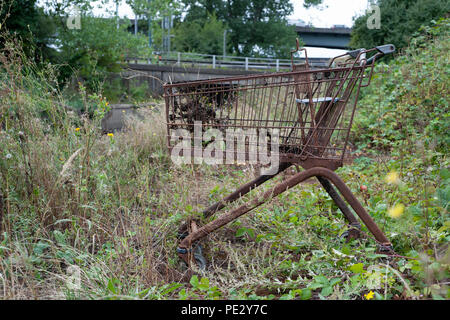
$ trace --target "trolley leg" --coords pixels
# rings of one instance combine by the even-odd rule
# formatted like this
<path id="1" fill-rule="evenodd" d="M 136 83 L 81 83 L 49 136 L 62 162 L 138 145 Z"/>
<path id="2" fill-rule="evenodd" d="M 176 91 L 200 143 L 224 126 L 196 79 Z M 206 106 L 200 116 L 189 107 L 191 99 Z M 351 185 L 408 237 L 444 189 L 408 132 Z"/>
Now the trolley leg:
<path id="1" fill-rule="evenodd" d="M 270 190 L 266 191 L 260 198 L 256 198 L 249 203 L 229 212 L 223 214 L 213 221 L 203 226 L 190 234 L 182 240 L 177 250 L 180 257 L 189 264 L 189 254 L 193 243 L 198 240 L 206 236 L 210 233 L 236 219 L 244 214 L 302 182 L 314 176 L 325 178 L 334 184 L 362 221 L 380 244 L 383 250 L 389 251 L 392 247 L 392 245 L 370 216 L 365 210 L 343 181 L 332 171 L 328 169 L 320 167 L 314 167 L 299 173 L 277 185 Z"/>
<path id="2" fill-rule="evenodd" d="M 278 174 L 290 167 L 293 164 L 289 163 L 280 163 L 278 170 L 275 174 L 269 175 L 262 175 L 244 185 L 231 194 L 220 201 L 212 205 L 208 208 L 203 211 L 203 215 L 206 219 L 218 211 L 222 209 L 228 204 L 233 202 L 246 194 L 255 188 L 274 177 Z"/>
<path id="3" fill-rule="evenodd" d="M 252 190 L 267 181 L 284 171 L 292 165 L 291 163 L 281 163 L 278 168 L 278 170 L 276 173 L 269 175 L 261 175 L 255 179 L 242 186 L 234 192 L 226 197 L 220 201 L 212 205 L 203 211 L 204 218 L 207 218 L 214 214 L 225 207 L 229 204 L 235 201 L 251 191 Z M 193 228 L 192 223 L 196 225 L 196 221 L 190 220 L 185 223 L 181 225 L 178 231 L 178 238 L 182 241 L 190 234 L 194 232 L 198 227 Z M 178 247 L 177 251 L 180 257 L 189 265 L 193 259 L 194 255 L 191 249 L 187 250 Z"/>
<path id="4" fill-rule="evenodd" d="M 316 177 L 326 191 L 330 196 L 341 211 L 344 215 L 347 220 L 350 224 L 350 230 L 349 228 L 347 239 L 355 239 L 359 238 L 359 233 L 361 228 L 360 224 L 356 218 L 348 207 L 345 202 L 334 188 L 328 179 L 319 176 Z"/>

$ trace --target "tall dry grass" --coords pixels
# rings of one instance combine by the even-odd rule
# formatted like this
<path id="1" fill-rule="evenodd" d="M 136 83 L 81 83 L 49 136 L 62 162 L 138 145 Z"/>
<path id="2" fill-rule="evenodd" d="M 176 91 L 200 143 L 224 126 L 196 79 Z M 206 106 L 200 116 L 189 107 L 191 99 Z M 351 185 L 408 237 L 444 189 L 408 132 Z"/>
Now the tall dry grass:
<path id="1" fill-rule="evenodd" d="M 64 108 L 65 99 L 56 82 L 57 68 L 52 66 L 37 66 L 20 52 L 20 43 L 8 39 L 5 50 L 0 53 L 0 129 L 0 218 L 0 295 L 3 299 L 60 297 L 68 294 L 67 281 L 73 278 L 68 272 L 74 265 L 81 270 L 81 287 L 74 296 L 81 297 L 103 297 L 111 294 L 136 295 L 139 290 L 182 279 L 183 274 L 176 270 L 169 254 L 176 242 L 167 243 L 171 236 L 175 238 L 176 229 L 170 228 L 174 221 L 182 219 L 181 215 L 172 215 L 177 205 L 169 190 L 173 183 L 165 173 L 171 165 L 165 153 L 165 130 L 159 105 L 151 111 L 144 110 L 144 121 L 130 120 L 127 131 L 111 136 L 101 135 L 100 120 L 108 109 L 108 103 L 101 94 L 86 92 L 81 83 L 81 100 L 97 107 L 94 116 L 80 117 Z M 179 183 L 181 197 L 178 201 L 185 201 L 189 194 L 187 184 Z"/>

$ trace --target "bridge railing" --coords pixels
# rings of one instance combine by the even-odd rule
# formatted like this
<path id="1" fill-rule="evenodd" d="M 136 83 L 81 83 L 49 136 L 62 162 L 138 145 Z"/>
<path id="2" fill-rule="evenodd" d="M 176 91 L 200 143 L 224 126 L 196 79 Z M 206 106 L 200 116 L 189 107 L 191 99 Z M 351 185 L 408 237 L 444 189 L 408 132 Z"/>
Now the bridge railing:
<path id="1" fill-rule="evenodd" d="M 291 69 L 291 59 L 259 58 L 247 57 L 225 56 L 193 53 L 173 52 L 169 54 L 166 53 L 159 56 L 147 57 L 130 57 L 126 58 L 126 62 L 140 64 L 156 64 L 171 65 L 183 67 L 193 67 L 234 69 L 255 70 L 267 70 L 282 71 Z M 327 65 L 329 58 L 309 58 L 308 60 L 312 67 L 322 67 Z M 304 63 L 304 59 L 298 58 L 293 60 L 295 64 L 299 64 Z"/>

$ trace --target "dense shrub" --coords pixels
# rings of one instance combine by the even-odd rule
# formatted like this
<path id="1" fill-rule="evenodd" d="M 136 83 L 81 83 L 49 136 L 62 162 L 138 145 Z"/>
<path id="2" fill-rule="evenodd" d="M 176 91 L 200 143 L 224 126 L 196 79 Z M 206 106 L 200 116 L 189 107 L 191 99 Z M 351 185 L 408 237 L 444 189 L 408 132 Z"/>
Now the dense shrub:
<path id="1" fill-rule="evenodd" d="M 419 139 L 426 147 L 444 152 L 448 151 L 450 145 L 449 96 L 449 79 L 450 73 L 449 54 L 450 44 L 448 40 L 450 23 L 450 19 L 443 19 L 431 26 L 423 27 L 419 36 L 414 38 L 404 54 L 398 56 L 388 64 L 378 63 L 370 86 L 363 91 L 359 104 L 359 111 L 353 129 L 353 140 L 362 148 L 367 147 L 390 151 L 396 145 L 405 144 L 412 148 Z"/>

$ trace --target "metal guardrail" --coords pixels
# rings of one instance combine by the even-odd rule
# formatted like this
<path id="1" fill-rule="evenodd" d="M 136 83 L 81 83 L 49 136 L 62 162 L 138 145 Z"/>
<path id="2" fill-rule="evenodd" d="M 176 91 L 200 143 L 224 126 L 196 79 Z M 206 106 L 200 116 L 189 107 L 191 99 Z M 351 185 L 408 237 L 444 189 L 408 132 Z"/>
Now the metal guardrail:
<path id="1" fill-rule="evenodd" d="M 168 54 L 168 53 L 150 58 L 136 57 L 128 57 L 124 60 L 129 63 L 144 64 L 154 64 L 173 65 L 183 67 L 200 67 L 217 69 L 216 68 L 236 69 L 253 70 L 273 70 L 278 71 L 291 69 L 291 59 L 285 59 L 261 58 L 246 57 L 228 56 L 188 53 L 176 52 Z M 328 65 L 329 58 L 307 58 L 312 67 L 323 67 Z M 305 60 L 301 58 L 293 60 L 295 64 L 301 64 L 305 62 Z"/>

